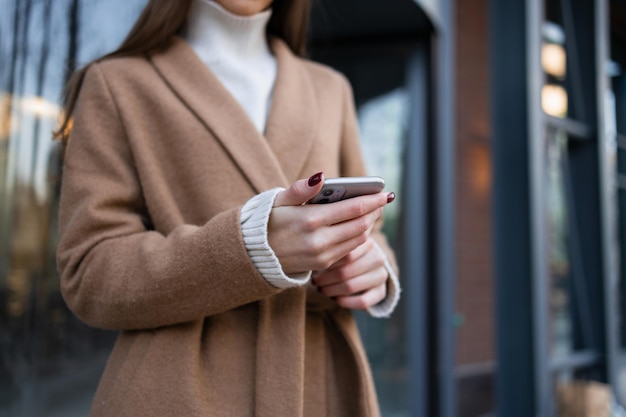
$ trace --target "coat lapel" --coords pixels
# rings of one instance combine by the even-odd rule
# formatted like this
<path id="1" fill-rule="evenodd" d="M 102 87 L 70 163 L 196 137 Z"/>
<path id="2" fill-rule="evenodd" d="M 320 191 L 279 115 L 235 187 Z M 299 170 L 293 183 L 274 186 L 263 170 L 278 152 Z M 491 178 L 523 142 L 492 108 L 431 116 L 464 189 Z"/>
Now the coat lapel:
<path id="1" fill-rule="evenodd" d="M 310 152 L 318 135 L 318 104 L 312 80 L 304 65 L 292 53 L 284 42 L 277 38 L 272 38 L 270 44 L 278 62 L 278 74 L 274 89 L 272 104 L 266 128 L 266 137 L 273 151 L 280 161 L 283 171 L 290 182 L 313 173 L 302 172 Z"/>
<path id="2" fill-rule="evenodd" d="M 221 144 L 257 193 L 278 186 L 287 187 L 300 174 L 316 135 L 317 106 L 311 81 L 303 68 L 281 40 L 273 39 L 271 45 L 278 62 L 278 73 L 266 130 L 267 138 L 260 133 L 242 108 L 211 71 L 201 61 L 184 40 L 177 37 L 166 51 L 154 54 L 150 58 L 156 70 L 175 93 L 202 122 L 208 130 Z"/>

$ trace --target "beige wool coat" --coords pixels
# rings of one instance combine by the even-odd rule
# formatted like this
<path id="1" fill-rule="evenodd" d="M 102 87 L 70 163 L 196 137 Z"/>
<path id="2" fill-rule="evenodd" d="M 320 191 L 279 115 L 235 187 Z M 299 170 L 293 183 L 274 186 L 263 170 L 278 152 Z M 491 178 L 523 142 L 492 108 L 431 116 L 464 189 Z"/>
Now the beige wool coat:
<path id="1" fill-rule="evenodd" d="M 241 206 L 255 194 L 323 171 L 327 177 L 364 175 L 352 98 L 347 81 L 329 68 L 295 57 L 281 40 L 272 39 L 271 47 L 278 61 L 278 73 L 265 135 L 261 135 L 239 105 L 184 41 L 176 37 L 169 48 L 152 56 L 109 59 L 89 67 L 76 108 L 72 133 L 66 149 L 60 209 L 61 237 L 57 255 L 64 298 L 70 307 L 88 325 L 121 331 L 97 391 L 92 408 L 91 416 L 132 417 L 153 416 L 210 417 L 379 416 L 377 401 L 366 357 L 351 313 L 315 291 L 312 286 L 280 290 L 269 285 L 252 264 L 242 240 L 239 215 Z M 375 239 L 387 250 L 383 237 L 377 233 Z"/>

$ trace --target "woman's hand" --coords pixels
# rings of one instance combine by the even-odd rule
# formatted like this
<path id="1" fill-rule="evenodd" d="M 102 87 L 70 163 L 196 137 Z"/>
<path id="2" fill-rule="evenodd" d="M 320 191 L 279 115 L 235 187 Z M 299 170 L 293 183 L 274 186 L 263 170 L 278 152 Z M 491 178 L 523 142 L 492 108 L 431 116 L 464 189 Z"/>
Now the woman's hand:
<path id="1" fill-rule="evenodd" d="M 381 193 L 363 196 L 328 204 L 305 205 L 305 203 L 321 189 L 323 176 L 319 173 L 306 180 L 298 180 L 287 189 L 277 194 L 268 225 L 268 242 L 279 260 L 285 274 L 293 274 L 311 270 L 325 270 L 336 264 L 368 241 L 369 233 L 377 219 L 381 216 L 383 207 L 393 199 L 393 193 Z"/>
<path id="2" fill-rule="evenodd" d="M 388 273 L 385 267 L 385 257 L 376 247 L 374 240 L 370 237 L 366 242 L 355 249 L 334 265 L 327 270 L 313 275 L 313 281 L 318 287 L 322 294 L 334 299 L 336 303 L 342 307 L 352 309 L 366 309 L 379 303 L 386 298 L 386 284 L 388 277 Z"/>

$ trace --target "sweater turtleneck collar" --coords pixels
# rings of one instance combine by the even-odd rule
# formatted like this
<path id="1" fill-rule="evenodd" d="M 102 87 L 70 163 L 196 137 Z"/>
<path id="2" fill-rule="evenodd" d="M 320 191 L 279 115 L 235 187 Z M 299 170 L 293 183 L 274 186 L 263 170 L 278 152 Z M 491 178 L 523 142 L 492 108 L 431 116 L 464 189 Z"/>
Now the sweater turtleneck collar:
<path id="1" fill-rule="evenodd" d="M 199 52 L 206 63 L 222 61 L 225 56 L 255 57 L 254 56 L 271 54 L 266 37 L 266 27 L 272 13 L 271 8 L 251 16 L 240 16 L 230 12 L 213 0 L 193 0 L 188 16 L 184 37 Z"/>

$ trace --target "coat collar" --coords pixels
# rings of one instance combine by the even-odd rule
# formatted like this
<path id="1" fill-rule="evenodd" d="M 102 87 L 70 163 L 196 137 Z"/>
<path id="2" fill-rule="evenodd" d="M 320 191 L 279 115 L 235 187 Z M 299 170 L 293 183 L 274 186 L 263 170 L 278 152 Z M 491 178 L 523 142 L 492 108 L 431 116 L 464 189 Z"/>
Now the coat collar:
<path id="1" fill-rule="evenodd" d="M 301 172 L 317 135 L 318 104 L 310 75 L 281 39 L 271 38 L 270 46 L 277 59 L 278 68 L 269 115 L 264 137 L 256 128 L 243 109 L 216 77 L 201 61 L 190 46 L 177 36 L 169 48 L 150 57 L 153 66 L 169 86 L 223 146 L 257 193 L 278 186 L 286 187 L 305 173 Z"/>

